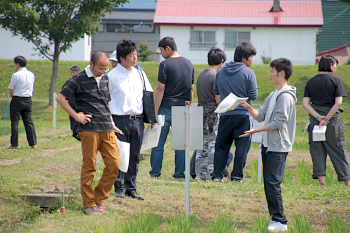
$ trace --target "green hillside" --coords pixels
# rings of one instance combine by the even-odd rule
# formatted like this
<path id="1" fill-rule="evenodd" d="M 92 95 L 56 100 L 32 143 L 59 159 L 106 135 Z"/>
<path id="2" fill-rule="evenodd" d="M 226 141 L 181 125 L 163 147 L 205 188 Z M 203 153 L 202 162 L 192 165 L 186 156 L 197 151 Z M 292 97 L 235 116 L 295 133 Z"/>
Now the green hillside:
<path id="1" fill-rule="evenodd" d="M 52 69 L 52 65 L 51 61 L 28 60 L 27 66 L 30 71 L 34 72 L 36 76 L 36 80 L 34 94 L 34 99 L 48 99 L 48 93 L 50 82 Z M 318 73 L 317 66 L 294 66 L 294 71 L 292 76 L 289 81 L 290 85 L 297 86 L 297 91 L 298 103 L 301 103 L 305 84 L 307 80 Z M 269 75 L 270 69 L 268 65 L 253 65 L 252 68 L 256 74 L 259 91 L 259 96 L 255 103 L 261 103 L 274 88 L 270 83 Z M 0 59 L 0 65 L 1 69 L 0 76 L 0 94 L 4 93 L 8 94 L 8 86 L 10 82 L 11 76 L 16 70 L 15 69 L 12 60 L 8 60 Z M 86 62 L 79 62 L 59 61 L 59 67 L 57 85 L 57 92 L 59 92 L 62 86 L 69 77 L 70 79 L 70 66 L 73 64 L 77 64 L 83 69 L 90 63 Z M 154 89 L 157 84 L 157 76 L 159 63 L 154 63 L 140 62 L 139 64 L 145 71 Z M 338 67 L 336 75 L 342 78 L 345 85 L 349 97 L 350 95 L 350 66 L 343 65 Z M 195 75 L 197 79 L 200 72 L 208 66 L 205 64 L 195 64 Z M 197 101 L 197 96 L 195 91 L 194 103 Z M 349 102 L 348 98 L 344 98 L 344 103 Z"/>

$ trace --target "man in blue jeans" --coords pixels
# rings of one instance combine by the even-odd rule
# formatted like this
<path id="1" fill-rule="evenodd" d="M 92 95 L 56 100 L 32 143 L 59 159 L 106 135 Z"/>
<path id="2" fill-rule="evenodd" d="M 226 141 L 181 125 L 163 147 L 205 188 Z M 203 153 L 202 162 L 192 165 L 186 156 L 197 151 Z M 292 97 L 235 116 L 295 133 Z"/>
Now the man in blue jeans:
<path id="1" fill-rule="evenodd" d="M 156 111 L 158 115 L 165 115 L 165 121 L 161 131 L 158 146 L 152 149 L 150 160 L 152 170 L 149 173 L 151 177 L 159 177 L 161 173 L 163 159 L 164 147 L 171 123 L 171 106 L 185 106 L 185 101 L 189 105 L 192 101 L 194 89 L 194 69 L 192 63 L 187 59 L 178 54 L 176 44 L 173 38 L 169 37 L 166 37 L 159 41 L 158 47 L 160 48 L 161 54 L 165 60 L 160 63 L 158 77 L 158 82 L 155 97 Z M 175 171 L 173 177 L 177 179 L 185 178 L 184 172 L 185 170 L 185 150 L 175 150 Z"/>

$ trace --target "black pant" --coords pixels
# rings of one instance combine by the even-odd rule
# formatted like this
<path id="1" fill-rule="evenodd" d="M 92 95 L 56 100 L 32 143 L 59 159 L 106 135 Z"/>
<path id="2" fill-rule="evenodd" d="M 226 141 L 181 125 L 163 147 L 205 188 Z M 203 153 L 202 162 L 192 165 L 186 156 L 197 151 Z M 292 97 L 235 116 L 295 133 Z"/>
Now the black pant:
<path id="1" fill-rule="evenodd" d="M 282 192 L 280 184 L 282 183 L 284 175 L 286 159 L 288 152 L 266 152 L 267 148 L 262 146 L 263 177 L 264 179 L 264 186 L 266 198 L 268 204 L 268 208 L 269 212 L 272 217 L 272 220 L 280 222 L 287 225 L 287 220 L 283 212 Z"/>
<path id="2" fill-rule="evenodd" d="M 247 154 L 250 148 L 251 142 L 251 138 L 249 137 L 239 138 L 240 135 L 244 134 L 244 132 L 250 130 L 250 123 L 249 116 L 245 115 L 225 115 L 220 117 L 218 133 L 216 140 L 215 148 L 214 161 L 214 172 L 212 173 L 212 177 L 216 177 L 223 178 L 223 172 L 226 166 L 228 158 L 229 151 L 234 139 L 236 148 L 235 153 L 233 168 L 231 175 L 231 179 L 235 179 L 240 180 L 244 178 L 243 168 L 245 167 Z"/>
<path id="3" fill-rule="evenodd" d="M 21 115 L 24 124 L 27 138 L 27 140 L 30 146 L 36 145 L 37 143 L 36 135 L 33 121 L 32 120 L 32 102 L 31 97 L 22 97 L 14 96 L 11 101 L 10 106 L 11 131 L 11 145 L 14 146 L 18 146 L 18 126 Z"/>
<path id="4" fill-rule="evenodd" d="M 115 192 L 119 191 L 120 192 L 128 192 L 137 189 L 136 180 L 137 175 L 139 166 L 140 156 L 140 151 L 142 142 L 144 127 L 144 123 L 142 118 L 135 119 L 135 120 L 120 116 L 112 115 L 115 124 L 124 134 L 121 141 L 130 143 L 130 154 L 129 165 L 127 173 L 119 171 L 119 175 L 114 184 Z"/>

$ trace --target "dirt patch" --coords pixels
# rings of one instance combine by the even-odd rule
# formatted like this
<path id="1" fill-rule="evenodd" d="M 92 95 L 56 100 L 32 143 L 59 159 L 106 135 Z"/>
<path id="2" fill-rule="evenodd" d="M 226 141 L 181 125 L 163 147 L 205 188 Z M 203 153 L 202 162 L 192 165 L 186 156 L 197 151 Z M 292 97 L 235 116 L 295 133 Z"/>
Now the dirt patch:
<path id="1" fill-rule="evenodd" d="M 58 193 L 63 191 L 65 192 L 71 189 L 75 189 L 76 187 L 72 185 L 62 184 L 57 184 L 53 185 L 42 185 L 38 188 L 32 190 L 31 192 L 34 193 Z"/>
<path id="2" fill-rule="evenodd" d="M 82 145 L 78 144 L 77 144 L 75 145 L 66 147 L 55 149 L 45 149 L 37 155 L 35 157 L 47 157 L 52 157 L 56 154 L 61 152 L 78 148 Z M 28 158 L 18 158 L 10 160 L 6 160 L 0 161 L 0 165 L 11 165 L 20 163 L 23 160 L 29 160 L 33 158 L 35 158 L 34 157 L 30 157 Z"/>

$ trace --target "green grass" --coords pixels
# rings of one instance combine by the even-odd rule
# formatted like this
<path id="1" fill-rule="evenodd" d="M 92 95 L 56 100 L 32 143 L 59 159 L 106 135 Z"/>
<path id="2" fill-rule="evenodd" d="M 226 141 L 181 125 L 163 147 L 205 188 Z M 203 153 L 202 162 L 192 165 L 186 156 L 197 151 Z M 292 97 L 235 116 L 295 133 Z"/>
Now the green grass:
<path id="1" fill-rule="evenodd" d="M 289 231 L 291 233 L 312 233 L 313 231 L 313 230 L 310 225 L 306 216 L 304 215 L 301 216 L 296 218 L 292 226 Z"/>
<path id="2" fill-rule="evenodd" d="M 332 217 L 331 215 L 328 215 L 327 222 L 327 231 L 330 233 L 347 233 L 350 231 L 350 227 L 349 223 L 345 220 L 340 218 L 337 216 Z"/>
<path id="3" fill-rule="evenodd" d="M 20 150 L 5 150 L 9 143 L 10 122 L 8 112 L 5 130 L 5 136 L 0 136 L 0 163 L 16 160 L 19 162 L 11 165 L 0 165 L 0 232 L 125 232 L 129 231 L 140 232 L 149 221 L 148 232 L 182 232 L 205 233 L 209 231 L 226 232 L 249 232 L 266 232 L 268 214 L 263 185 L 257 183 L 257 144 L 252 145 L 245 170 L 246 177 L 253 178 L 240 183 L 234 183 L 227 181 L 220 183 L 190 181 L 190 219 L 183 214 L 185 207 L 185 182 L 173 179 L 174 163 L 174 153 L 171 149 L 171 142 L 165 149 L 162 177 L 158 179 L 150 179 L 148 174 L 150 167 L 148 154 L 140 163 L 139 174 L 137 179 L 138 191 L 146 200 L 141 202 L 127 198 L 120 200 L 113 196 L 114 188 L 106 204 L 110 214 L 106 216 L 83 216 L 80 192 L 80 169 L 82 162 L 80 143 L 71 137 L 68 116 L 59 106 L 57 110 L 58 127 L 52 128 L 52 106 L 47 107 L 48 92 L 51 69 L 51 63 L 47 61 L 28 61 L 28 67 L 38 75 L 34 94 L 33 117 L 37 132 L 39 150 L 32 150 L 27 144 L 21 121 L 20 124 Z M 318 185 L 318 181 L 311 178 L 312 163 L 308 143 L 308 136 L 301 131 L 306 121 L 307 114 L 300 104 L 305 81 L 317 73 L 317 66 L 296 66 L 290 83 L 298 87 L 297 124 L 296 137 L 292 152 L 288 154 L 285 174 L 282 189 L 285 213 L 289 221 L 290 232 L 296 223 L 306 228 L 310 226 L 316 232 L 330 232 L 330 225 L 335 228 L 334 232 L 341 232 L 346 226 L 346 220 L 350 214 L 350 189 L 338 181 L 332 165 L 328 159 L 327 164 L 326 188 Z M 66 199 L 66 214 L 62 215 L 57 211 L 58 203 L 53 203 L 53 213 L 44 212 L 18 197 L 18 193 L 45 192 L 49 190 L 56 192 L 62 191 L 73 196 Z M 260 103 L 274 87 L 269 82 L 269 68 L 266 64 L 252 67 L 258 77 L 259 97 L 255 103 Z M 3 69 L 0 75 L 0 93 L 7 92 L 11 74 L 15 71 L 11 60 L 0 60 L 0 65 Z M 145 70 L 154 89 L 157 83 L 158 63 L 139 63 Z M 69 69 L 73 62 L 60 62 L 59 71 L 58 90 L 70 76 Z M 340 66 L 337 73 L 343 80 L 349 95 L 350 67 Z M 0 131 L 2 135 L 6 110 L 7 98 L 0 99 Z M 93 185 L 97 184 L 101 176 L 104 166 L 103 162 L 98 154 L 97 169 Z M 350 124 L 349 104 L 344 103 L 345 113 L 341 115 L 346 125 Z M 195 65 L 196 77 L 207 65 Z M 325 212 L 337 217 L 327 223 L 327 216 Z M 74 62 L 84 68 L 88 62 Z M 349 130 L 345 130 L 346 138 L 350 140 Z M 299 216 L 308 216 L 307 222 Z M 343 219 L 344 224 L 338 222 Z M 172 140 L 170 134 L 168 140 Z"/>

